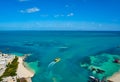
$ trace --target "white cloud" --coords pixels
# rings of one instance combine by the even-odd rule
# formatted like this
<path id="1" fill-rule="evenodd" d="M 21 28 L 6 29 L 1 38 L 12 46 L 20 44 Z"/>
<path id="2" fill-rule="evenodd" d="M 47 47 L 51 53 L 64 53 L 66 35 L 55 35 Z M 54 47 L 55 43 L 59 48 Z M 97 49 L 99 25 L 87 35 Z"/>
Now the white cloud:
<path id="1" fill-rule="evenodd" d="M 74 16 L 74 13 L 70 13 L 66 16 Z"/>
<path id="2" fill-rule="evenodd" d="M 57 14 L 53 16 L 56 18 L 61 17 L 63 17 L 66 15 L 62 14 Z"/>
<path id="3" fill-rule="evenodd" d="M 6 30 L 6 29 L 9 30 L 89 30 L 90 32 L 90 30 L 94 31 L 92 30 L 101 31 L 120 31 L 120 24 L 110 24 L 104 23 L 88 22 L 80 22 L 66 21 L 67 22 L 59 21 L 38 21 L 34 22 L 24 22 L 18 23 L 20 22 L 16 23 L 12 22 L 14 23 L 0 23 L 0 25 L 1 29 L 0 30 Z"/>
<path id="4" fill-rule="evenodd" d="M 24 9 L 26 10 L 20 10 L 21 13 L 34 13 L 40 11 L 40 9 L 36 7 L 32 7 L 34 8 Z"/>
<path id="5" fill-rule="evenodd" d="M 74 13 L 69 13 L 67 14 L 56 14 L 52 16 L 56 18 L 61 17 L 69 17 L 74 16 Z"/>
<path id="6" fill-rule="evenodd" d="M 18 0 L 21 2 L 30 1 L 28 0 Z"/>

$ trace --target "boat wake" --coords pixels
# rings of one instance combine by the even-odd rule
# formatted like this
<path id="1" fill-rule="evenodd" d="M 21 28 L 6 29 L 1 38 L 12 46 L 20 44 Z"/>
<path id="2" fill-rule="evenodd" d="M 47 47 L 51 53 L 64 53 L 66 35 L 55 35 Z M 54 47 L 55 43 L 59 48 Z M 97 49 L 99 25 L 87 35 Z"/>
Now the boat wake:
<path id="1" fill-rule="evenodd" d="M 48 64 L 48 66 L 47 70 L 44 75 L 44 77 L 48 80 L 53 80 L 53 82 L 58 82 L 60 81 L 56 81 L 56 74 L 53 73 L 53 69 L 54 65 L 60 61 L 60 58 L 57 58 L 55 59 L 51 62 Z"/>
<path id="2" fill-rule="evenodd" d="M 50 71 L 57 62 L 53 61 L 48 65 L 48 68 Z"/>

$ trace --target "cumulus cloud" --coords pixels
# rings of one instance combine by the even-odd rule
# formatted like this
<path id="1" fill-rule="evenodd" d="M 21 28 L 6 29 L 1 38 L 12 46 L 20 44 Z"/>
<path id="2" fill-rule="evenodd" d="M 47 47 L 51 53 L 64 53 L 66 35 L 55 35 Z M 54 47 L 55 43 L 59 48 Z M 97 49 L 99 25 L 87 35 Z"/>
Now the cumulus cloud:
<path id="1" fill-rule="evenodd" d="M 62 14 L 56 14 L 52 16 L 56 18 L 60 17 L 64 17 L 66 15 Z"/>
<path id="2" fill-rule="evenodd" d="M 14 23 L 0 23 L 0 25 L 1 29 L 0 30 L 74 30 L 93 31 L 93 30 L 96 31 L 94 30 L 99 31 L 120 31 L 120 24 L 110 24 L 104 23 L 88 22 L 80 22 L 66 21 L 67 22 L 59 21 L 38 21 L 34 22 L 24 22 L 18 23 L 20 22 L 16 23 L 12 22 Z"/>
<path id="3" fill-rule="evenodd" d="M 74 12 L 73 14 L 72 12 L 67 14 L 61 13 L 63 14 L 56 14 L 52 16 L 56 18 L 61 17 L 70 17 L 74 16 Z"/>
<path id="4" fill-rule="evenodd" d="M 32 7 L 34 8 L 24 9 L 26 10 L 20 10 L 21 13 L 34 13 L 40 11 L 40 9 L 36 7 Z"/>
<path id="5" fill-rule="evenodd" d="M 74 16 L 74 13 L 70 13 L 66 16 Z"/>

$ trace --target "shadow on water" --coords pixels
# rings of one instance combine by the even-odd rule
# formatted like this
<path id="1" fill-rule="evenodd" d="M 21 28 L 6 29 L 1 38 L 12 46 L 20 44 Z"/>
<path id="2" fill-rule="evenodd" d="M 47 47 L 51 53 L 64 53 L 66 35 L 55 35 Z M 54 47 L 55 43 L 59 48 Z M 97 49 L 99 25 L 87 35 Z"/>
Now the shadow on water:
<path id="1" fill-rule="evenodd" d="M 34 49 L 27 47 L 14 46 L 4 45 L 0 45 L 0 51 L 4 52 L 5 53 L 20 53 L 24 55 L 25 54 L 32 54 L 26 58 L 25 61 L 29 62 L 27 63 L 32 62 L 39 61 L 41 57 L 40 53 L 41 54 L 42 53 Z M 38 56 L 38 54 L 39 54 L 39 55 Z"/>
<path id="2" fill-rule="evenodd" d="M 25 54 L 28 53 L 32 53 L 33 51 L 33 50 L 27 47 L 14 46 L 4 45 L 0 45 L 0 50 L 5 53 L 17 52 Z"/>
<path id="3" fill-rule="evenodd" d="M 98 55 L 102 53 L 105 53 L 111 54 L 115 55 L 113 54 L 117 55 L 115 54 L 120 55 L 120 46 L 118 45 L 119 46 L 109 48 L 105 50 L 100 51 L 94 54 L 94 55 Z"/>
<path id="4" fill-rule="evenodd" d="M 84 63 L 90 64 L 91 60 L 90 61 L 90 56 L 94 56 L 96 58 L 101 60 L 93 63 L 96 64 L 94 65 L 100 66 L 99 63 L 106 62 L 107 62 L 109 58 L 106 56 L 100 55 L 104 53 L 114 55 L 120 55 L 120 47 L 116 46 L 117 47 L 114 47 L 104 50 L 98 52 L 88 56 L 86 56 L 80 59 L 81 64 Z"/>

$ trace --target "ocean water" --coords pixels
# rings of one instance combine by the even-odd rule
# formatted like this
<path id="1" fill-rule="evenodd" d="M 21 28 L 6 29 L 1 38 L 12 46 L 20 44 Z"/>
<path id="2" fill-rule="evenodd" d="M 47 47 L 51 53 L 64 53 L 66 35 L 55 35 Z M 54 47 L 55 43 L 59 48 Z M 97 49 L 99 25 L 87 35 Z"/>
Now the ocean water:
<path id="1" fill-rule="evenodd" d="M 95 75 L 90 72 L 90 71 L 80 66 L 80 65 L 83 60 L 88 63 L 97 66 L 94 62 L 99 62 L 98 68 L 99 67 L 105 70 L 109 68 L 112 68 L 103 75 L 99 76 L 100 75 L 96 75 L 94 76 L 98 76 L 98 78 L 102 76 L 109 76 L 118 71 L 119 70 L 118 65 L 115 65 L 111 62 L 114 58 L 114 56 L 119 58 L 120 52 L 120 32 L 98 32 L 90 31 L 92 32 L 76 31 L 1 31 L 0 34 L 0 51 L 4 52 L 5 53 L 10 53 L 15 54 L 21 56 L 25 54 L 29 54 L 31 55 L 27 57 L 25 61 L 28 65 L 30 67 L 35 71 L 35 75 L 32 79 L 33 82 L 87 82 L 90 75 Z M 59 58 L 62 59 L 58 62 L 57 62 L 51 64 L 51 62 L 55 62 L 54 61 L 55 58 Z M 111 69 L 113 68 L 109 66 L 112 64 L 112 65 L 116 69 Z M 89 62 L 88 57 L 92 59 Z M 101 59 L 105 61 L 97 60 Z M 50 63 L 51 65 L 49 68 Z"/>

